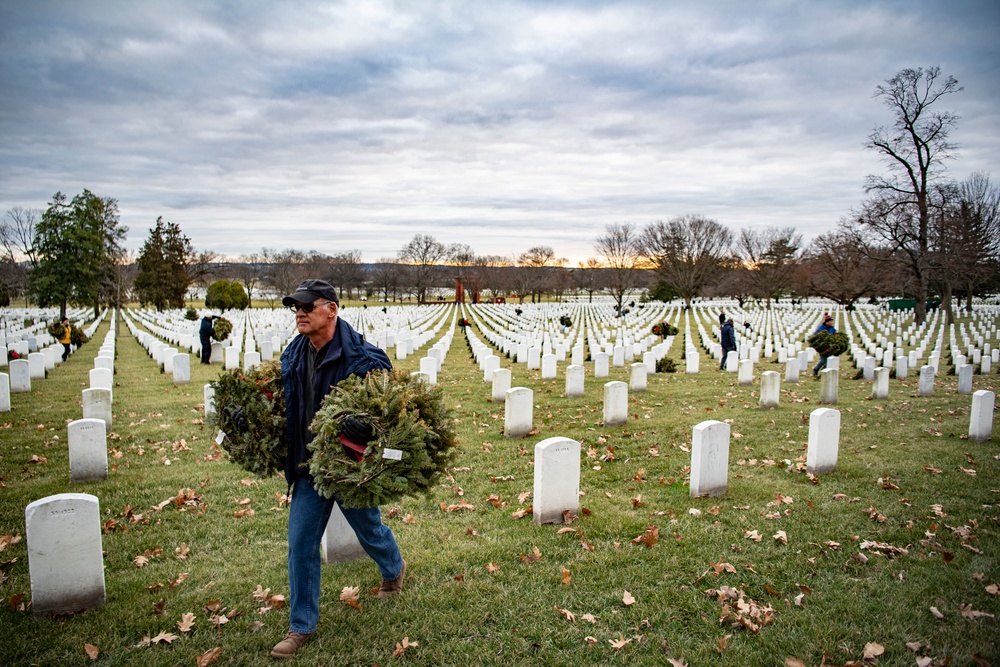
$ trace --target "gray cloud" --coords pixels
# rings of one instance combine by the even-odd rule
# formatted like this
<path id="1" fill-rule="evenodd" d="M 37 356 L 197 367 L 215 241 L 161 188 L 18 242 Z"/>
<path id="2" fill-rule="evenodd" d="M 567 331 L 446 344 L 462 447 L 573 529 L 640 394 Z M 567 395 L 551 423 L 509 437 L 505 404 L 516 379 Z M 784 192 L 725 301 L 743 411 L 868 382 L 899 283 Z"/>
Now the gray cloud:
<path id="1" fill-rule="evenodd" d="M 470 243 L 479 253 L 508 255 L 544 243 L 574 261 L 593 254 L 593 240 L 611 221 L 644 223 L 684 213 L 703 213 L 731 227 L 792 224 L 809 237 L 829 229 L 861 199 L 864 175 L 882 168 L 861 146 L 872 127 L 890 119 L 871 92 L 900 68 L 939 65 L 966 87 L 946 103 L 963 117 L 955 135 L 962 157 L 950 166 L 955 177 L 995 166 L 1000 144 L 997 86 L 1000 13 L 994 2 L 919 2 L 747 3 L 581 2 L 363 2 L 205 3 L 181 2 L 4 3 L 0 8 L 0 207 L 43 207 L 56 189 L 72 194 L 85 188 L 118 199 L 135 248 L 158 216 L 179 223 L 197 247 L 233 255 L 269 247 L 357 248 L 370 261 L 393 255 L 415 233 L 433 233 L 440 241 Z"/>

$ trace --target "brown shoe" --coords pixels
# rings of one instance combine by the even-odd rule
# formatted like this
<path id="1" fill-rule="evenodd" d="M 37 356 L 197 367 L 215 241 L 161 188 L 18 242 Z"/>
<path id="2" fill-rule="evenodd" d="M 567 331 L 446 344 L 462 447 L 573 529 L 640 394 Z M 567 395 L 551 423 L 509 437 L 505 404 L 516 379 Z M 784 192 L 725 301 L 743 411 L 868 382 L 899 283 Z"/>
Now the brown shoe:
<path id="1" fill-rule="evenodd" d="M 284 639 L 274 646 L 270 653 L 271 657 L 278 658 L 289 658 L 293 656 L 301 646 L 305 644 L 312 636 L 312 634 L 301 634 L 290 630 L 286 635 Z"/>
<path id="2" fill-rule="evenodd" d="M 406 563 L 403 559 L 403 564 L 402 571 L 396 579 L 392 580 L 387 580 L 383 579 L 382 583 L 376 595 L 379 598 L 385 598 L 397 594 L 402 590 L 404 579 L 406 572 Z"/>

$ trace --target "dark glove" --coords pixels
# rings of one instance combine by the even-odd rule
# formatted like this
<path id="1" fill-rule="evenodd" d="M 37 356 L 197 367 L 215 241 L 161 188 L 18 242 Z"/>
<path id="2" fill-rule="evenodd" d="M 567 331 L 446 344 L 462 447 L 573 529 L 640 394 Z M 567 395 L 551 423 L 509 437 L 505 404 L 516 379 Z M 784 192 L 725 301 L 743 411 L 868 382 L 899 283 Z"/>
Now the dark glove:
<path id="1" fill-rule="evenodd" d="M 249 430 L 249 424 L 242 410 L 237 406 L 228 406 L 223 409 L 223 413 L 226 422 L 235 435 L 239 435 L 245 433 Z"/>
<path id="2" fill-rule="evenodd" d="M 346 453 L 357 461 L 361 461 L 368 445 L 375 437 L 374 430 L 371 425 L 361 418 L 354 416 L 348 416 L 342 421 L 340 439 Z"/>

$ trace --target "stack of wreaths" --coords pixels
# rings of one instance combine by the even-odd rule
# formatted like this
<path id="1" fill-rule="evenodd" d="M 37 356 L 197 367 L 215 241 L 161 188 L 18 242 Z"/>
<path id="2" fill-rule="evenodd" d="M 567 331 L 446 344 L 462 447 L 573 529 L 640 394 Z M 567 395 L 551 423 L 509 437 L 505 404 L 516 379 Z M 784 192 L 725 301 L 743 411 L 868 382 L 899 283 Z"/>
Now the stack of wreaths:
<path id="1" fill-rule="evenodd" d="M 849 343 L 846 334 L 842 333 L 831 334 L 824 331 L 815 333 L 807 339 L 808 345 L 814 349 L 821 356 L 839 356 L 849 349 Z"/>
<path id="2" fill-rule="evenodd" d="M 441 390 L 399 371 L 373 371 L 363 378 L 351 376 L 329 392 L 309 429 L 316 435 L 308 447 L 312 453 L 309 470 L 318 493 L 326 497 L 336 496 L 346 507 L 372 507 L 424 492 L 435 484 L 453 460 L 457 439 L 452 428 L 452 415 L 445 406 Z M 216 425 L 227 434 L 222 444 L 234 462 L 256 475 L 267 476 L 283 469 L 287 452 L 284 399 L 278 362 L 269 362 L 244 375 L 239 369 L 224 373 L 215 383 Z"/>

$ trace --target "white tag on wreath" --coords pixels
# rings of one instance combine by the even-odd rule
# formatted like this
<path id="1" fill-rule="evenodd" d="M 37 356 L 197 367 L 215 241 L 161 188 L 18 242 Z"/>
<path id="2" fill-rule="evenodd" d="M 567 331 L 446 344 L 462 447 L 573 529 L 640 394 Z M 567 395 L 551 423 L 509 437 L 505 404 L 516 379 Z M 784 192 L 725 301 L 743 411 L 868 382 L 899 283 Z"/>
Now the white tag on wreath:
<path id="1" fill-rule="evenodd" d="M 402 450 L 387 448 L 383 449 L 383 459 L 397 460 L 398 461 L 402 459 Z"/>
<path id="2" fill-rule="evenodd" d="M 221 429 L 220 429 L 215 439 L 215 441 L 217 445 L 221 445 L 225 439 L 226 435 Z"/>

